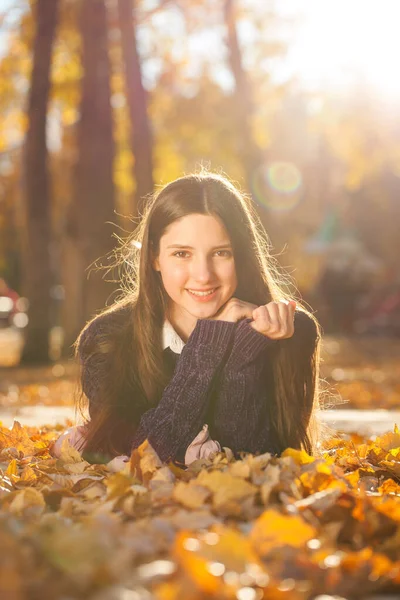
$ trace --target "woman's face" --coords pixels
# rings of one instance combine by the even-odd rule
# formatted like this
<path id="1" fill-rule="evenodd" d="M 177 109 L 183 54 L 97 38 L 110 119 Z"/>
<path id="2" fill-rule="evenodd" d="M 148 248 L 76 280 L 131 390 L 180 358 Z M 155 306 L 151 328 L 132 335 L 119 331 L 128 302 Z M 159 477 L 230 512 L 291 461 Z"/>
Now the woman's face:
<path id="1" fill-rule="evenodd" d="M 169 312 L 168 317 L 179 333 L 187 339 L 199 319 L 212 317 L 233 295 L 237 286 L 237 279 L 232 245 L 223 223 L 217 217 L 195 213 L 188 215 L 172 223 L 161 238 L 159 255 L 153 262 L 154 268 L 160 272 L 164 287 L 169 297 Z M 212 294 L 199 295 L 199 292 L 208 292 L 213 289 Z"/>

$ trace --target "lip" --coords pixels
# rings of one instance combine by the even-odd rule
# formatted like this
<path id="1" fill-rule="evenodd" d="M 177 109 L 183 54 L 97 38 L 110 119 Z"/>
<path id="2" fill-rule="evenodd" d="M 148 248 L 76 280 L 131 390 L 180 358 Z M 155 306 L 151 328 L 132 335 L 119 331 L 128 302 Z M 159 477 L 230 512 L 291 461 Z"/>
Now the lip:
<path id="1" fill-rule="evenodd" d="M 196 301 L 199 302 L 209 302 L 209 301 L 214 299 L 219 289 L 219 287 L 218 287 L 214 289 L 214 292 L 206 296 L 198 296 L 194 294 L 192 294 L 187 288 L 186 290 L 191 297 L 192 298 Z M 207 290 L 193 290 L 196 291 L 209 291 Z M 208 289 L 212 289 L 214 288 L 210 288 Z"/>
<path id="2" fill-rule="evenodd" d="M 215 287 L 204 289 L 198 289 L 190 288 L 186 288 L 188 292 L 190 290 L 196 292 L 207 292 L 214 289 L 218 289 L 217 286 L 213 286 Z"/>

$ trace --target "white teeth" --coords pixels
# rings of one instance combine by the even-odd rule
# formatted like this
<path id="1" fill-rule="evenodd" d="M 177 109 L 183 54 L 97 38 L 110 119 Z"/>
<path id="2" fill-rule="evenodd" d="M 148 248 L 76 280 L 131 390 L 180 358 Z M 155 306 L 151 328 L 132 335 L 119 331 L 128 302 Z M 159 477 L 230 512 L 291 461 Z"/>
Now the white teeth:
<path id="1" fill-rule="evenodd" d="M 206 296 L 212 294 L 215 290 L 217 288 L 213 288 L 215 289 L 205 292 L 200 292 L 191 290 L 187 290 L 191 293 L 195 295 L 204 296 Z"/>

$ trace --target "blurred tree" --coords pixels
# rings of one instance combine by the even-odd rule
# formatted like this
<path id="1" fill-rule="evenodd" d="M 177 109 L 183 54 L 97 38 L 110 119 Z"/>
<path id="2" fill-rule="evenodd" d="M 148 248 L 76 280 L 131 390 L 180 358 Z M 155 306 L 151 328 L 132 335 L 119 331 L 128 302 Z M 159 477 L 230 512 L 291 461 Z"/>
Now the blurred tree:
<path id="1" fill-rule="evenodd" d="M 118 0 L 119 24 L 120 28 L 123 59 L 125 71 L 126 94 L 129 111 L 131 131 L 131 143 L 134 160 L 134 174 L 136 185 L 135 200 L 133 213 L 135 217 L 141 211 L 141 202 L 146 194 L 152 193 L 154 184 L 153 177 L 152 141 L 150 122 L 148 118 L 146 92 L 143 85 L 140 60 L 138 55 L 136 29 L 136 2 L 132 0 Z"/>
<path id="2" fill-rule="evenodd" d="M 50 195 L 48 169 L 48 154 L 46 140 L 46 118 L 50 86 L 50 71 L 52 51 L 57 23 L 59 0 L 37 0 L 35 7 L 37 25 L 33 48 L 33 64 L 28 103 L 28 127 L 25 146 L 25 176 L 23 180 L 25 193 L 27 220 L 26 241 L 23 254 L 23 275 L 24 281 L 23 290 L 29 301 L 29 320 L 21 362 L 26 363 L 46 363 L 49 359 L 50 303 L 51 271 L 50 264 Z"/>
<path id="3" fill-rule="evenodd" d="M 241 144 L 237 149 L 244 166 L 247 187 L 249 191 L 252 189 L 252 181 L 255 173 L 262 163 L 263 159 L 261 151 L 252 134 L 252 122 L 254 118 L 254 107 L 251 82 L 243 66 L 242 55 L 238 39 L 236 25 L 236 4 L 235 0 L 225 0 L 224 7 L 224 16 L 227 33 L 228 57 L 235 83 L 234 92 L 234 111 L 231 115 L 233 121 L 238 131 L 238 140 Z"/>
<path id="4" fill-rule="evenodd" d="M 10 286 L 21 293 L 20 268 L 20 229 L 17 217 L 22 212 L 18 195 L 19 190 L 18 183 L 18 171 L 15 164 L 17 162 L 16 151 L 5 151 L 0 153 L 0 273 L 7 281 Z"/>
<path id="5" fill-rule="evenodd" d="M 75 188 L 73 201 L 70 206 L 67 230 L 66 254 L 65 259 L 69 266 L 65 268 L 65 279 L 68 279 L 66 305 L 64 310 L 65 352 L 67 352 L 77 335 L 83 323 L 93 317 L 97 311 L 105 306 L 115 288 L 96 267 L 103 267 L 114 247 L 111 229 L 106 225 L 114 220 L 115 196 L 113 177 L 114 143 L 112 113 L 110 99 L 110 64 L 108 52 L 107 12 L 104 0 L 84 0 L 80 5 L 80 26 L 82 37 L 82 63 L 83 67 L 82 90 L 78 131 L 78 153 L 75 171 Z"/>

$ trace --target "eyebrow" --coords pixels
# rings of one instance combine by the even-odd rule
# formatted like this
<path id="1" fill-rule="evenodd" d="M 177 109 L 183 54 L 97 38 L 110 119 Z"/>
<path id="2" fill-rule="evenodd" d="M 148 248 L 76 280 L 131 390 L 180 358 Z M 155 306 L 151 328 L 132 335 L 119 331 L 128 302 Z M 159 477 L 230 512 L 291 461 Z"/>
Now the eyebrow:
<path id="1" fill-rule="evenodd" d="M 175 245 L 171 245 L 167 246 L 167 249 L 172 248 L 179 248 L 190 249 L 194 249 L 194 248 L 188 245 L 173 244 Z M 226 243 L 224 244 L 223 244 L 213 247 L 212 250 L 219 249 L 228 248 L 232 248 L 232 246 L 230 243 Z"/>

